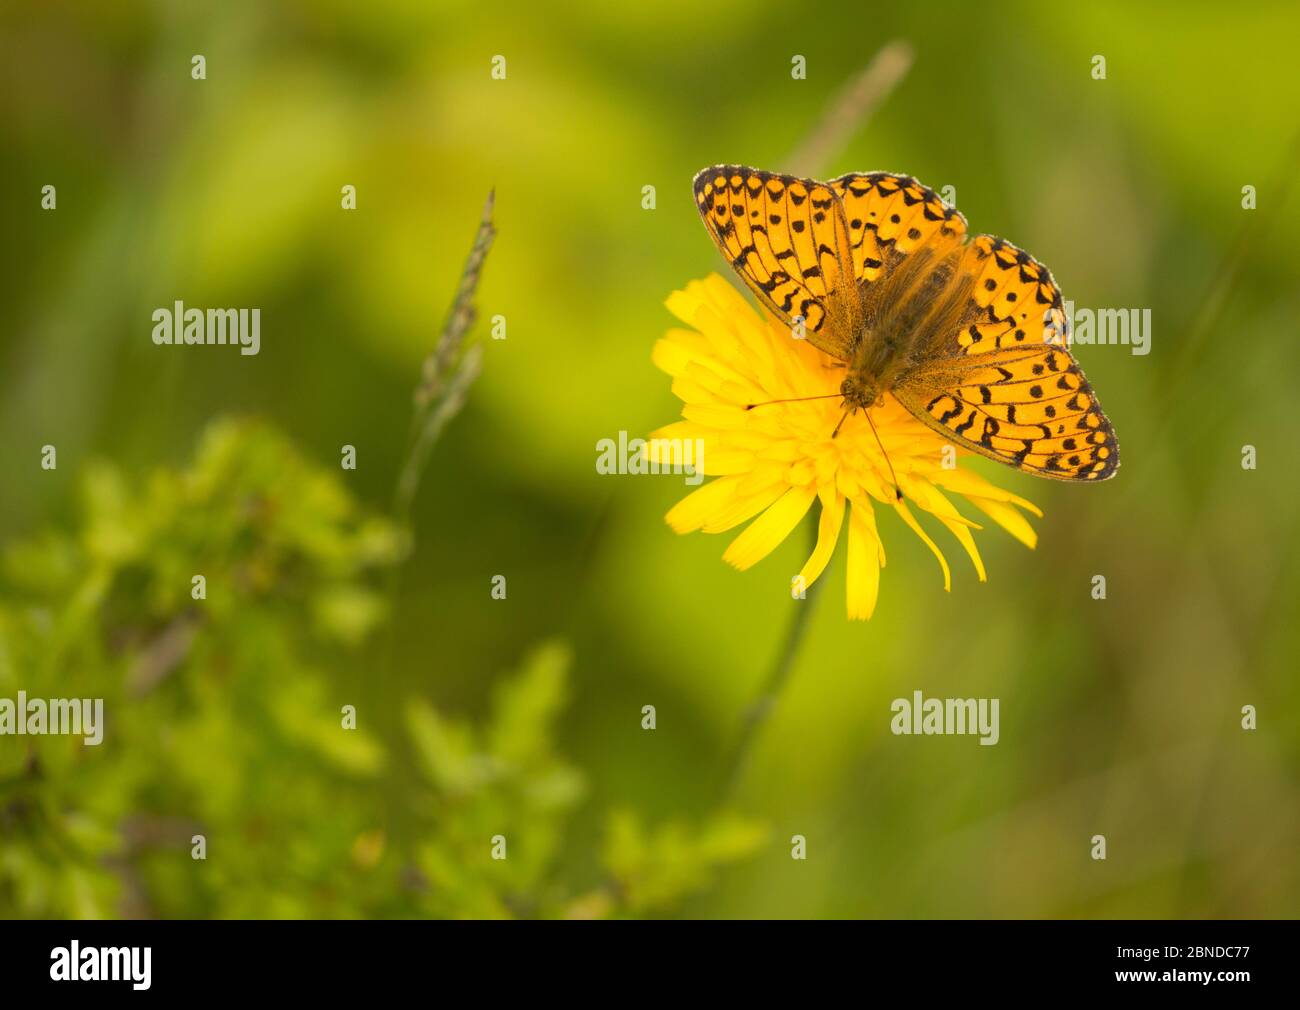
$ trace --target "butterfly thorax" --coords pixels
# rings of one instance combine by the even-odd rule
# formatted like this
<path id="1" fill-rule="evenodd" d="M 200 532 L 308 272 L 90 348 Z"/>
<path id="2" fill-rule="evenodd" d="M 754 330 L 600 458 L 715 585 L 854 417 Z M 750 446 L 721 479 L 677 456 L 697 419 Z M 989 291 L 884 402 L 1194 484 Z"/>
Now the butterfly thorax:
<path id="1" fill-rule="evenodd" d="M 921 250 L 901 269 L 897 270 L 888 282 L 873 289 L 864 285 L 859 288 L 861 307 L 857 332 L 851 340 L 853 351 L 841 389 L 848 409 L 869 409 L 906 374 L 931 343 L 941 338 L 969 296 L 970 280 L 959 275 L 955 255 L 936 260 L 927 250 Z"/>

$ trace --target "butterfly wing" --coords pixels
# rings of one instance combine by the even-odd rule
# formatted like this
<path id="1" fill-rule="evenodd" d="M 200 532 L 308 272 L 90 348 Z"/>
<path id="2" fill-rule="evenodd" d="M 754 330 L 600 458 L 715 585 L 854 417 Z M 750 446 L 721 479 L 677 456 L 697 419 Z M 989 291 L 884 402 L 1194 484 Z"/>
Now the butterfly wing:
<path id="1" fill-rule="evenodd" d="M 922 421 L 952 441 L 978 453 L 1038 475 L 1063 480 L 1097 481 L 1111 477 L 1120 464 L 1117 438 L 1081 368 L 1068 349 L 1068 325 L 1060 293 L 1046 267 L 1005 241 L 981 234 L 964 249 L 953 283 L 966 285 L 971 295 L 954 325 L 935 332 L 929 345 L 917 349 L 915 364 L 899 378 L 892 392 L 898 400 Z"/>
<path id="2" fill-rule="evenodd" d="M 923 246 L 946 248 L 959 245 L 965 240 L 967 229 L 965 218 L 930 189 L 909 176 L 883 172 L 846 174 L 828 183 L 843 205 L 849 231 L 854 276 L 859 282 L 870 284 L 890 275 L 907 256 Z"/>
<path id="3" fill-rule="evenodd" d="M 850 357 L 854 338 L 861 330 L 862 307 L 851 267 L 852 255 L 847 218 L 838 197 L 827 183 L 732 165 L 723 165 L 701 170 L 694 179 L 694 194 L 700 215 L 715 244 L 763 304 L 790 326 L 802 319 L 807 340 L 817 348 L 843 361 Z"/>

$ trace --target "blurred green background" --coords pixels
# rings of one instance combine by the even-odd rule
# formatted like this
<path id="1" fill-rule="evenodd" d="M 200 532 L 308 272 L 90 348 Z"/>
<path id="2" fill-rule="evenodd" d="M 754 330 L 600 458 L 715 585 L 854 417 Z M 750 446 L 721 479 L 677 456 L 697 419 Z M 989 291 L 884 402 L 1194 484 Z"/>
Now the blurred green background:
<path id="1" fill-rule="evenodd" d="M 1300 21 L 1294 4 L 694 5 L 347 2 L 21 2 L 0 12 L 0 535 L 0 695 L 105 697 L 106 742 L 0 737 L 0 912 L 10 916 L 1293 916 L 1300 907 L 1300 693 L 1297 689 L 1297 266 L 1295 41 Z M 800 535 L 744 575 L 719 562 L 728 537 L 674 537 L 661 516 L 687 489 L 678 478 L 597 475 L 595 442 L 671 422 L 681 406 L 649 359 L 670 291 L 723 266 L 694 213 L 689 182 L 698 168 L 727 160 L 780 170 L 834 97 L 884 43 L 898 38 L 915 50 L 911 72 L 822 174 L 885 168 L 951 187 L 973 230 L 1001 234 L 1045 261 L 1076 306 L 1150 308 L 1152 353 L 1099 345 L 1078 351 L 1123 444 L 1124 468 L 1102 487 L 1058 486 L 978 460 L 970 465 L 1045 509 L 1036 552 L 992 528 L 977 536 L 991 579 L 980 585 L 949 537 L 951 595 L 927 550 L 893 515 L 879 518 L 889 557 L 873 621 L 844 621 L 844 545 L 832 563 L 790 684 L 760 736 L 742 786 L 723 810 L 716 781 L 793 610 L 788 581 L 807 553 Z M 431 455 L 412 517 L 412 552 L 389 518 L 422 360 L 434 344 L 491 187 L 499 232 L 477 296 L 483 320 L 503 314 L 508 338 L 484 341 L 482 375 Z M 154 347 L 150 314 L 174 302 L 262 308 L 262 353 Z M 889 704 L 912 695 L 1001 698 L 1001 741 L 891 735 Z M 192 573 L 207 575 L 208 600 L 189 599 Z M 357 470 L 339 468 L 342 445 L 357 447 Z M 1241 706 L 1257 706 L 1258 729 L 1241 729 Z M 1108 859 L 1089 858 L 1094 834 L 1107 836 Z M 1108 577 L 1108 599 L 1090 598 L 1093 575 Z M 357 706 L 357 730 L 340 729 L 343 705 Z M 44 185 L 57 186 L 57 211 L 40 209 Z M 44 444 L 57 446 L 57 470 L 40 469 Z M 807 860 L 791 859 L 791 836 L 807 837 Z M 191 79 L 192 55 L 206 56 L 207 80 Z M 1242 186 L 1257 187 L 1258 210 L 1242 209 Z M 489 858 L 494 835 L 507 838 L 508 859 Z"/>

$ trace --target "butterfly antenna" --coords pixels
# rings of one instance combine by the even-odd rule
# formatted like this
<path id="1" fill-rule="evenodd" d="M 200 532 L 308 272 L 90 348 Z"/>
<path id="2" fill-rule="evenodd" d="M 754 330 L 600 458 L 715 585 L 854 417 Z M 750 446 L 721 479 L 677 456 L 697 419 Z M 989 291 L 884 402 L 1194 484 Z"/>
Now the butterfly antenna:
<path id="1" fill-rule="evenodd" d="M 874 435 L 878 446 L 887 463 L 894 486 L 896 494 L 896 499 L 900 501 L 904 499 L 904 495 L 898 482 L 892 463 L 885 449 L 873 422 L 870 415 L 870 409 L 865 409 L 864 413 Z"/>
<path id="2" fill-rule="evenodd" d="M 759 407 L 778 403 L 797 402 L 822 399 L 842 396 L 842 392 L 838 392 L 810 396 L 779 399 L 747 404 L 744 408 L 747 411 Z"/>

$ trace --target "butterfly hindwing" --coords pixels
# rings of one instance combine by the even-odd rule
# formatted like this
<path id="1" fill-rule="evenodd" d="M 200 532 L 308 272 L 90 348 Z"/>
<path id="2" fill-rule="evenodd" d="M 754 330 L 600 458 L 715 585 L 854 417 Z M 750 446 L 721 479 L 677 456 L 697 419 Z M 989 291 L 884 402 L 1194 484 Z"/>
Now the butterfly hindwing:
<path id="1" fill-rule="evenodd" d="M 957 281 L 969 285 L 970 298 L 953 331 L 936 333 L 928 346 L 921 348 L 916 365 L 900 378 L 893 395 L 924 423 L 969 449 L 1035 474 L 1065 480 L 1101 480 L 1113 475 L 1120 461 L 1116 434 L 1068 346 L 1069 332 L 1061 296 L 1047 268 L 1016 247 L 991 236 L 977 236 L 963 252 Z"/>
<path id="2" fill-rule="evenodd" d="M 833 356 L 847 361 L 861 311 L 856 284 L 849 269 L 850 241 L 843 207 L 829 184 L 732 165 L 708 167 L 695 176 L 694 191 L 698 211 L 718 248 L 763 303 L 791 327 L 801 318 L 808 342 Z"/>

